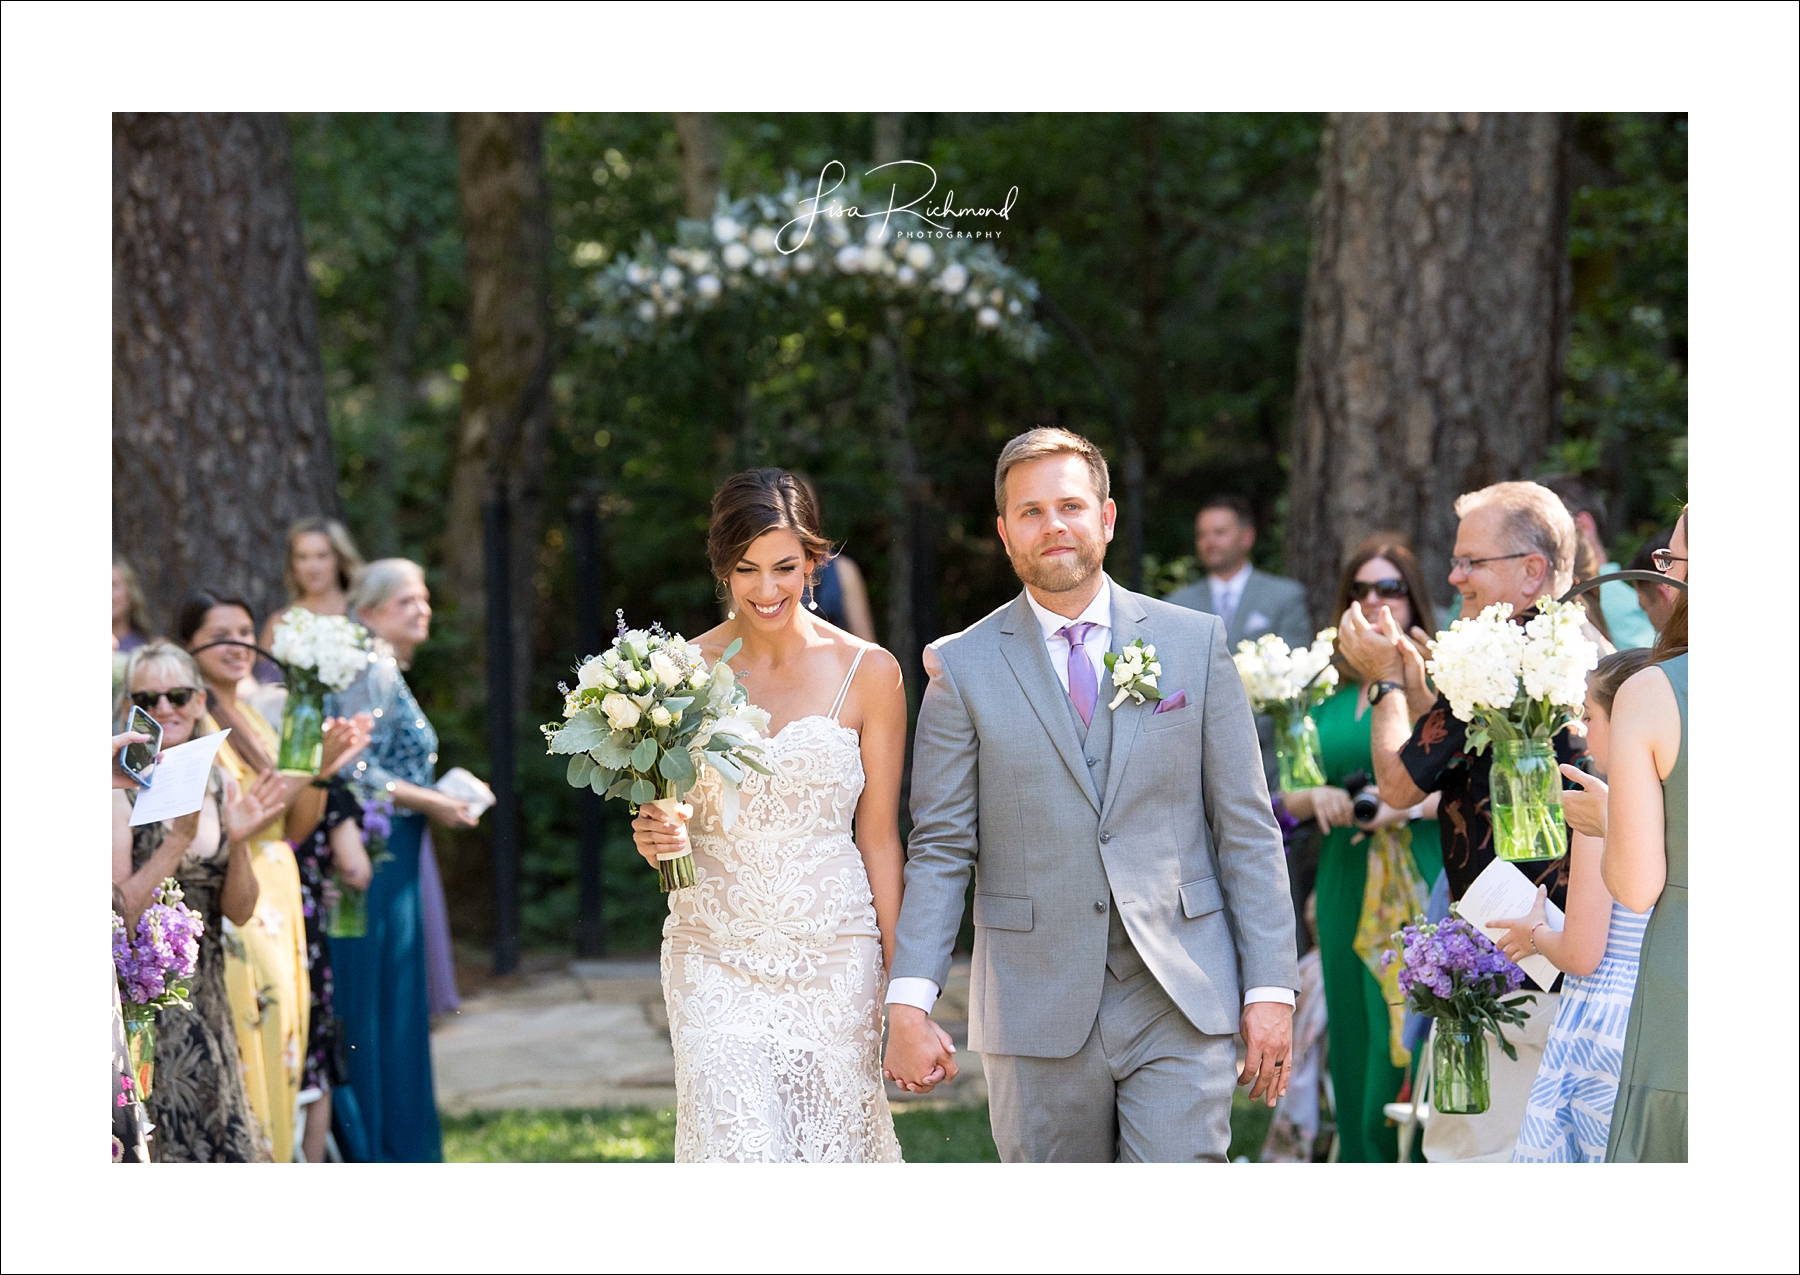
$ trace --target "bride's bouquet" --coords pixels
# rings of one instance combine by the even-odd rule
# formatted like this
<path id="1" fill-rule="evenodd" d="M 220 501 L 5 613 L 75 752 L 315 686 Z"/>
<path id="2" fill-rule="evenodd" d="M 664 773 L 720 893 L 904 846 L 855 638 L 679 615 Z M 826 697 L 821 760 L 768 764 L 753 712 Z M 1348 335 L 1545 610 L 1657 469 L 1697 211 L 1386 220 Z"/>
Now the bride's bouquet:
<path id="1" fill-rule="evenodd" d="M 1523 626 L 1513 623 L 1511 604 L 1493 604 L 1472 619 L 1459 619 L 1434 639 L 1427 669 L 1458 720 L 1468 724 L 1466 749 L 1475 756 L 1494 746 L 1490 786 L 1496 855 L 1511 861 L 1559 858 L 1566 852 L 1566 836 L 1560 800 L 1561 780 L 1552 746 L 1553 735 L 1570 726 L 1585 698 L 1586 674 L 1597 666 L 1598 648 L 1584 633 L 1585 612 L 1578 604 L 1557 602 L 1547 597 L 1540 599 L 1536 615 Z"/>
<path id="2" fill-rule="evenodd" d="M 272 653 L 283 669 L 287 692 L 283 715 L 277 769 L 284 775 L 317 775 L 321 760 L 326 691 L 343 692 L 368 668 L 373 657 L 368 631 L 345 616 L 318 615 L 304 608 L 292 607 L 282 616 L 273 633 Z"/>
<path id="3" fill-rule="evenodd" d="M 1233 659 L 1254 711 L 1274 717 L 1281 792 L 1325 785 L 1317 728 L 1310 714 L 1338 685 L 1338 673 L 1332 662 L 1337 629 L 1320 630 L 1310 647 L 1292 649 L 1278 634 L 1267 634 L 1254 642 L 1242 640 Z"/>
<path id="4" fill-rule="evenodd" d="M 570 756 L 567 779 L 571 786 L 587 787 L 605 797 L 627 800 L 634 811 L 651 803 L 673 813 L 697 779 L 701 762 L 710 766 L 721 776 L 723 825 L 731 827 L 738 813 L 738 788 L 749 768 L 772 775 L 764 762 L 762 737 L 770 721 L 767 712 L 752 705 L 727 663 L 742 645 L 735 640 L 710 669 L 697 646 L 654 625 L 648 630 L 627 630 L 621 611 L 618 634 L 608 651 L 580 662 L 575 689 L 559 683 L 564 699 L 564 720 L 542 726 L 550 753 Z M 690 851 L 658 860 L 662 890 L 682 889 L 695 883 Z"/>

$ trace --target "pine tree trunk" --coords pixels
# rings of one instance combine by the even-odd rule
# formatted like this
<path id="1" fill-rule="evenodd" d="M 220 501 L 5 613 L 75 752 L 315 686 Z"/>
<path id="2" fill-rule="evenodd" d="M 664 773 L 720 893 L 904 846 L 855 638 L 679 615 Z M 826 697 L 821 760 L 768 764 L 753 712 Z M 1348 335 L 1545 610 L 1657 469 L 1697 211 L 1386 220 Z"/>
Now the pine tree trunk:
<path id="1" fill-rule="evenodd" d="M 542 116 L 526 113 L 479 113 L 458 116 L 457 135 L 468 297 L 468 378 L 463 387 L 461 422 L 451 480 L 444 542 L 446 587 L 454 603 L 453 621 L 480 657 L 485 606 L 482 505 L 501 493 L 511 502 L 511 577 L 515 704 L 523 708 L 528 702 L 538 548 L 544 523 L 542 491 L 549 417 L 548 257 L 550 240 L 544 171 Z M 469 693 L 479 693 L 479 682 L 468 679 Z"/>
<path id="2" fill-rule="evenodd" d="M 294 192 L 286 121 L 278 114 L 121 114 L 113 116 L 114 544 L 140 571 L 157 628 L 166 632 L 187 589 L 210 585 L 242 592 L 256 608 L 258 620 L 287 600 L 282 578 L 287 526 L 302 516 L 338 513 L 336 470 L 325 405 L 316 314 Z"/>
<path id="3" fill-rule="evenodd" d="M 1555 436 L 1568 320 L 1566 129 L 1559 114 L 1348 114 L 1332 117 L 1324 138 L 1297 387 L 1286 546 L 1288 570 L 1306 584 L 1313 613 L 1326 623 L 1344 558 L 1372 531 L 1401 531 L 1410 537 L 1442 606 L 1453 593 L 1445 581 L 1456 531 L 1455 497 L 1495 481 L 1530 477 Z"/>
<path id="4" fill-rule="evenodd" d="M 721 182 L 721 144 L 716 117 L 708 113 L 674 113 L 674 117 L 679 142 L 685 214 L 690 219 L 711 220 Z"/>

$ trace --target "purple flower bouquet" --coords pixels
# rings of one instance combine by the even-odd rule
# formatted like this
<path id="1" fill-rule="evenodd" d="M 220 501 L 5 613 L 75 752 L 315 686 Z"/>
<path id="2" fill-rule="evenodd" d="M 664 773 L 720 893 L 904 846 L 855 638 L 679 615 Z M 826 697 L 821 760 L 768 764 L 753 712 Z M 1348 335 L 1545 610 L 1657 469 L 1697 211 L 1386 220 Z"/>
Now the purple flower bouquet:
<path id="1" fill-rule="evenodd" d="M 1517 1049 L 1503 1036 L 1502 1023 L 1521 1027 L 1527 1020 L 1526 1004 L 1535 998 L 1530 993 L 1504 1000 L 1522 984 L 1525 975 L 1480 930 L 1458 916 L 1434 924 L 1421 922 L 1392 935 L 1396 948 L 1383 953 L 1384 966 L 1399 962 L 1398 987 L 1414 1011 L 1436 1019 L 1431 1048 L 1434 1110 L 1448 1114 L 1479 1114 L 1490 1106 L 1489 1062 L 1485 1036 L 1490 1032 L 1509 1059 L 1517 1060 Z"/>
<path id="2" fill-rule="evenodd" d="M 1520 988 L 1526 975 L 1480 930 L 1458 916 L 1440 922 L 1409 925 L 1392 936 L 1396 948 L 1383 953 L 1384 966 L 1400 960 L 1399 989 L 1415 1013 L 1476 1025 L 1492 1033 L 1508 1057 L 1517 1060 L 1516 1049 L 1505 1039 L 1501 1024 L 1521 1026 L 1527 1021 L 1526 1003 L 1536 998 L 1530 993 L 1507 1000 L 1500 999 Z"/>
<path id="3" fill-rule="evenodd" d="M 197 966 L 200 936 L 205 928 L 202 916 L 182 903 L 183 893 L 174 878 L 164 879 L 138 920 L 135 937 L 129 933 L 121 917 L 113 915 L 113 953 L 135 1079 L 140 1096 L 147 1097 L 150 1091 L 157 1014 L 164 1008 L 189 1005 L 186 991 Z"/>

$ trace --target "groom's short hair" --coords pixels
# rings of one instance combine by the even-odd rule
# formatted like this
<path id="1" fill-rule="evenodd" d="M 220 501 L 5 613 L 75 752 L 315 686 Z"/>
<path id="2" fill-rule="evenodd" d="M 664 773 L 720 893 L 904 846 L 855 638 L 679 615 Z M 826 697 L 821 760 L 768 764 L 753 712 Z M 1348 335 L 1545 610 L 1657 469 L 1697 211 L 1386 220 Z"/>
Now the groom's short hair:
<path id="1" fill-rule="evenodd" d="M 998 459 L 995 474 L 995 496 L 997 511 L 1003 518 L 1006 512 L 1006 479 L 1011 469 L 1021 464 L 1055 455 L 1070 454 L 1080 457 L 1089 470 L 1093 486 L 1102 504 L 1110 497 L 1110 480 L 1107 464 L 1098 447 L 1089 440 L 1071 431 L 1056 427 L 1038 427 L 1016 436 L 1004 447 Z"/>

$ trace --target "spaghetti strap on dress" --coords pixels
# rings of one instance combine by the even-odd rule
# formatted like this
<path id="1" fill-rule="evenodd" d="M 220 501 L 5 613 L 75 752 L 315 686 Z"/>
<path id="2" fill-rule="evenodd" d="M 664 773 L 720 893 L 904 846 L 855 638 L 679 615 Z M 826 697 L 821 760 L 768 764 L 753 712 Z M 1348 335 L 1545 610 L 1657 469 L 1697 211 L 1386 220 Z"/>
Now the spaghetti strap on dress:
<path id="1" fill-rule="evenodd" d="M 842 708 L 850 686 L 853 680 L 867 647 L 858 650 L 853 660 L 848 673 L 833 703 L 830 712 L 826 715 L 833 721 L 837 720 Z"/>

